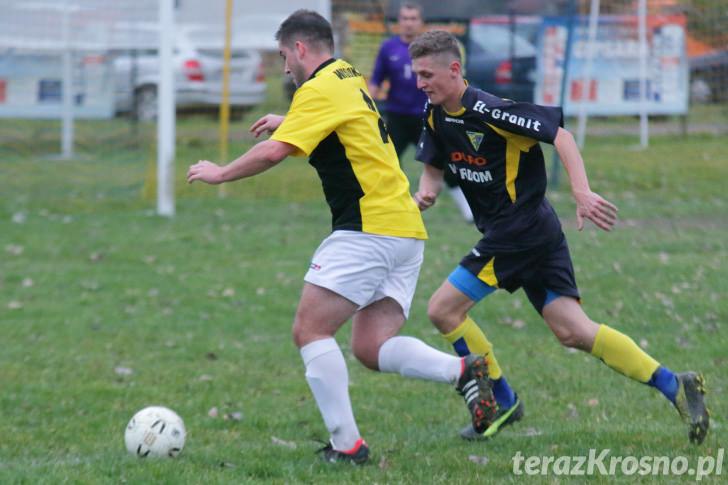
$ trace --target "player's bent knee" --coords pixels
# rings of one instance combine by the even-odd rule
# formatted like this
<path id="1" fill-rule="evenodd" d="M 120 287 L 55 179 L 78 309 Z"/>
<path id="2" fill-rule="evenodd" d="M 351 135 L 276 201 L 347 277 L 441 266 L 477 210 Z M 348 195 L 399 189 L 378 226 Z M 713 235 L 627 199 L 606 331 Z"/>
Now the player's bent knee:
<path id="1" fill-rule="evenodd" d="M 360 362 L 366 367 L 371 370 L 375 371 L 379 371 L 378 360 L 378 352 L 367 352 L 365 353 L 358 353 L 360 354 L 355 353 L 355 355 Z"/>
<path id="2" fill-rule="evenodd" d="M 331 336 L 315 329 L 313 325 L 307 325 L 305 320 L 296 318 L 292 328 L 292 335 L 295 345 L 300 348 L 316 340 L 318 340 Z"/>
<path id="3" fill-rule="evenodd" d="M 432 298 L 428 304 L 427 310 L 427 314 L 429 319 L 433 324 L 437 325 L 441 323 L 442 317 L 441 310 L 433 300 Z"/>
<path id="4" fill-rule="evenodd" d="M 427 311 L 429 320 L 442 332 L 446 333 L 452 330 L 464 320 L 465 316 L 451 307 L 433 297 L 429 302 Z"/>
<path id="5" fill-rule="evenodd" d="M 335 332 L 321 321 L 319 317 L 308 311 L 299 309 L 296 313 L 293 324 L 292 333 L 294 343 L 300 348 L 314 341 L 333 336 Z"/>
<path id="6" fill-rule="evenodd" d="M 553 307 L 546 307 L 543 313 L 543 317 L 556 337 L 563 346 L 586 351 L 590 351 L 593 343 L 593 338 L 599 326 L 593 322 L 582 312 L 568 314 Z"/>
<path id="7" fill-rule="evenodd" d="M 556 329 L 552 329 L 555 336 L 562 346 L 569 347 L 569 348 L 573 347 L 577 340 L 573 332 L 568 329 L 564 328 L 560 328 Z"/>
<path id="8" fill-rule="evenodd" d="M 583 332 L 578 331 L 578 329 L 566 327 L 552 327 L 552 331 L 561 344 L 566 347 L 586 351 L 590 351 L 592 344 L 591 339 Z"/>
<path id="9" fill-rule="evenodd" d="M 440 307 L 430 305 L 427 312 L 429 320 L 439 329 L 441 330 L 447 326 L 448 318 L 447 313 L 443 311 Z"/>
<path id="10" fill-rule="evenodd" d="M 446 323 L 448 319 L 448 314 L 447 307 L 439 296 L 437 292 L 430 298 L 428 305 L 427 312 L 429 320 L 438 327 Z"/>
<path id="11" fill-rule="evenodd" d="M 373 342 L 365 343 L 358 343 L 354 341 L 352 343 L 352 351 L 355 357 L 366 367 L 377 372 L 379 370 L 378 365 L 378 359 L 379 347 L 382 346 Z"/>
<path id="12" fill-rule="evenodd" d="M 292 329 L 292 337 L 295 345 L 299 348 L 303 347 L 305 344 L 306 336 L 304 331 L 302 327 L 297 320 L 295 320 Z"/>

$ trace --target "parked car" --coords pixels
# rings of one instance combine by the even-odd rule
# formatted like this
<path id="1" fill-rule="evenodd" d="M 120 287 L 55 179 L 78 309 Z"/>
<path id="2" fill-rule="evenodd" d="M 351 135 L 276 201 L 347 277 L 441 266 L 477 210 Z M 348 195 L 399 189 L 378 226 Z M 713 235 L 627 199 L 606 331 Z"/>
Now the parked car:
<path id="1" fill-rule="evenodd" d="M 694 101 L 701 102 L 719 102 L 728 101 L 728 50 L 721 50 L 690 58 L 689 60 L 690 72 L 690 84 L 691 96 Z"/>
<path id="2" fill-rule="evenodd" d="M 175 87 L 175 100 L 177 108 L 216 108 L 222 101 L 223 54 L 224 36 L 222 32 L 207 26 L 184 26 L 178 25 L 175 30 L 175 38 L 173 59 Z M 115 90 L 115 106 L 117 112 L 130 112 L 143 121 L 154 119 L 157 114 L 157 90 L 159 74 L 159 61 L 156 48 L 146 49 L 117 51 L 114 56 Z M 257 51 L 235 46 L 231 50 L 229 97 L 231 108 L 235 110 L 257 105 L 265 99 L 266 84 L 261 56 Z M 135 26 L 134 36 L 158 36 L 155 26 Z M 154 45 L 151 39 L 145 44 Z"/>
<path id="3" fill-rule="evenodd" d="M 479 88 L 498 96 L 519 101 L 532 102 L 534 98 L 537 48 L 536 44 L 540 25 L 540 18 L 525 16 L 488 16 L 471 20 L 466 49 L 466 76 L 470 83 Z"/>

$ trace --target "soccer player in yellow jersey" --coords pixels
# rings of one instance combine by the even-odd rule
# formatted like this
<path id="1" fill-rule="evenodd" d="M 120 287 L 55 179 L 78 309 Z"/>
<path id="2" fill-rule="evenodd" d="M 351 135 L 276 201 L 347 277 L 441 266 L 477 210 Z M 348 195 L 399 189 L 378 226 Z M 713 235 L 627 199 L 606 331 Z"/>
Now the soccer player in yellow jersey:
<path id="1" fill-rule="evenodd" d="M 628 336 L 609 326 L 592 321 L 582 308 L 567 243 L 557 215 L 545 197 L 546 177 L 544 158 L 538 142 L 553 143 L 568 173 L 576 206 L 578 229 L 588 219 L 601 229 L 610 231 L 617 219 L 616 207 L 590 189 L 582 158 L 572 135 L 564 129 L 561 109 L 506 100 L 467 85 L 462 76 L 460 54 L 455 37 L 446 32 L 432 31 L 419 36 L 409 47 L 419 87 L 428 95 L 429 103 L 416 158 L 426 164 L 415 199 L 423 211 L 432 205 L 440 189 L 444 170 L 455 174 L 475 217 L 475 224 L 483 236 L 430 299 L 428 313 L 432 321 L 450 342 L 460 356 L 473 352 L 486 354 L 499 410 L 493 424 L 481 434 L 467 428 L 462 434 L 466 438 L 495 435 L 503 426 L 521 418 L 523 406 L 508 384 L 494 355 L 492 345 L 468 313 L 475 304 L 497 289 L 504 289 L 510 292 L 523 288 L 531 303 L 563 345 L 590 353 L 621 374 L 656 388 L 665 395 L 688 424 L 690 442 L 701 443 L 707 434 L 710 420 L 704 402 L 702 377 L 693 372 L 674 373 L 647 354 Z"/>
<path id="2" fill-rule="evenodd" d="M 325 461 L 366 462 L 370 453 L 361 437 L 349 401 L 347 364 L 333 335 L 351 317 L 353 325 L 351 347 L 355 356 L 369 369 L 453 384 L 465 399 L 474 428 L 486 428 L 494 417 L 496 404 L 489 383 L 487 366 L 483 356 L 456 357 L 435 349 L 414 338 L 397 335 L 407 318 L 422 260 L 426 232 L 418 208 L 410 194 L 408 181 L 401 169 L 391 140 L 359 71 L 346 62 L 332 58 L 333 38 L 330 23 L 314 11 L 298 10 L 282 23 L 276 35 L 286 71 L 298 85 L 286 117 L 268 114 L 250 127 L 256 137 L 270 131 L 273 135 L 224 167 L 205 160 L 189 167 L 188 180 L 217 184 L 259 174 L 291 155 L 307 155 L 312 166 L 317 170 L 332 217 L 332 232 L 316 250 L 308 271 L 293 325 L 293 337 L 305 364 L 305 375 L 330 435 L 330 443 L 320 450 Z"/>

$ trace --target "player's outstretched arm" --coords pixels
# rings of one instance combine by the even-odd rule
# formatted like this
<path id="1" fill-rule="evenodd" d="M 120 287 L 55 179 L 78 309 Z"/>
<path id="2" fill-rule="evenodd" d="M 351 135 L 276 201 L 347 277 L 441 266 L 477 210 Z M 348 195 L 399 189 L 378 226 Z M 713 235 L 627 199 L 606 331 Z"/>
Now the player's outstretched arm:
<path id="1" fill-rule="evenodd" d="M 584 218 L 588 219 L 601 229 L 609 232 L 616 222 L 618 209 L 615 205 L 603 198 L 598 194 L 591 191 L 582 158 L 577 145 L 571 133 L 563 128 L 559 128 L 554 143 L 556 149 L 568 174 L 573 195 L 576 203 L 577 230 L 582 230 L 584 223 Z"/>
<path id="2" fill-rule="evenodd" d="M 206 160 L 202 160 L 188 168 L 187 182 L 191 183 L 198 180 L 210 184 L 218 184 L 252 176 L 271 168 L 296 150 L 293 145 L 275 140 L 267 140 L 257 144 L 242 156 L 225 166 L 221 166 Z"/>
<path id="3" fill-rule="evenodd" d="M 278 128 L 283 121 L 285 117 L 280 115 L 271 114 L 269 113 L 252 124 L 249 130 L 257 139 L 261 134 L 266 133 L 271 134 Z"/>
<path id="4" fill-rule="evenodd" d="M 414 194 L 414 198 L 420 210 L 423 211 L 434 205 L 435 201 L 441 189 L 444 173 L 443 171 L 431 165 L 424 165 L 424 169 L 420 178 L 418 191 Z"/>

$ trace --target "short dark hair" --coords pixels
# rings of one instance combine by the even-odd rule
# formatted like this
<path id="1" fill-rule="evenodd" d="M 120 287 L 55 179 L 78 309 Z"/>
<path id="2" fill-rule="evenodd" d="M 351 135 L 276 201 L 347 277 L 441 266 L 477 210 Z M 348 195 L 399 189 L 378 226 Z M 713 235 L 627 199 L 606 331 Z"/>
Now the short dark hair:
<path id="1" fill-rule="evenodd" d="M 409 46 L 408 50 L 411 58 L 414 59 L 432 55 L 449 54 L 462 63 L 462 58 L 459 44 L 456 38 L 451 34 L 445 31 L 439 30 L 432 30 L 424 33 L 417 37 Z"/>
<path id="2" fill-rule="evenodd" d="M 275 39 L 283 44 L 290 46 L 296 41 L 302 40 L 310 44 L 319 46 L 333 52 L 334 46 L 333 35 L 331 25 L 326 19 L 315 11 L 301 9 L 296 11 L 283 21 L 275 35 Z"/>
<path id="3" fill-rule="evenodd" d="M 420 17 L 421 19 L 423 16 L 423 7 L 419 3 L 412 1 L 405 1 L 400 4 L 399 11 L 401 12 L 402 9 L 415 10 L 417 10 Z"/>

